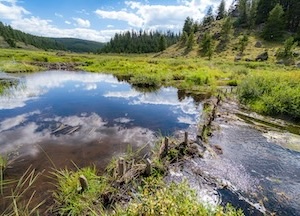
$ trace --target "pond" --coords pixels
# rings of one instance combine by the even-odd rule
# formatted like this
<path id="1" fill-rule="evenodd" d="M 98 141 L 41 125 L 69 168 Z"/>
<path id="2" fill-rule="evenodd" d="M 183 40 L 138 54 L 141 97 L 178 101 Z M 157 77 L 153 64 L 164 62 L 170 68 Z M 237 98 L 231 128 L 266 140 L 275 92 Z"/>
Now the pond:
<path id="1" fill-rule="evenodd" d="M 178 90 L 174 88 L 162 88 L 154 92 L 141 92 L 131 87 L 128 83 L 119 81 L 111 75 L 81 72 L 49 71 L 32 74 L 20 76 L 18 85 L 9 89 L 0 98 L 0 154 L 13 153 L 19 157 L 37 158 L 41 152 L 40 158 L 49 158 L 59 167 L 63 166 L 71 161 L 80 165 L 87 165 L 91 163 L 101 167 L 110 160 L 112 156 L 125 151 L 129 145 L 133 147 L 141 147 L 147 144 L 152 144 L 157 135 L 171 135 L 177 131 L 195 128 L 202 108 L 201 104 L 197 103 L 190 97 L 178 97 Z"/>

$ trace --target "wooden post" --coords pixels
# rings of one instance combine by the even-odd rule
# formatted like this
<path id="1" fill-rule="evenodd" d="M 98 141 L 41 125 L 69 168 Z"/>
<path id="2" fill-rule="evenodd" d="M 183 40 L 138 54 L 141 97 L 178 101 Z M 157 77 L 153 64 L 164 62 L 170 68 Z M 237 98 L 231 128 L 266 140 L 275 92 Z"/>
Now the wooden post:
<path id="1" fill-rule="evenodd" d="M 161 146 L 159 153 L 159 155 L 161 159 L 167 156 L 169 143 L 169 138 L 167 137 L 165 137 L 164 141 Z"/>
<path id="2" fill-rule="evenodd" d="M 84 175 L 80 175 L 79 178 L 80 185 L 81 187 L 81 191 L 80 192 L 86 191 L 89 187 L 88 182 L 85 176 Z"/>
<path id="3" fill-rule="evenodd" d="M 188 145 L 188 132 L 185 132 L 184 137 L 184 144 L 187 145 Z"/>
<path id="4" fill-rule="evenodd" d="M 124 158 L 119 158 L 118 163 L 118 176 L 121 177 L 125 174 L 126 170 L 126 166 Z"/>
<path id="5" fill-rule="evenodd" d="M 148 176 L 152 175 L 151 174 L 152 168 L 151 162 L 149 158 L 147 158 L 146 161 L 145 175 Z"/>

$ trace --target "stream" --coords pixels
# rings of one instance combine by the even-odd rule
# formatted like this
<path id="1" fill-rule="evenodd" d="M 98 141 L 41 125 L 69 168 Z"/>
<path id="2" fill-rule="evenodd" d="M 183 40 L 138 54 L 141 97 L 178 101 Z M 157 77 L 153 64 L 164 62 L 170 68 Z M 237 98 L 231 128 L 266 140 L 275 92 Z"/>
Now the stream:
<path id="1" fill-rule="evenodd" d="M 50 171 L 54 168 L 59 169 L 66 167 L 95 165 L 98 169 L 103 170 L 112 157 L 125 153 L 129 148 L 136 149 L 141 148 L 146 145 L 151 148 L 158 136 L 177 136 L 188 130 L 191 137 L 196 137 L 198 124 L 203 109 L 201 101 L 195 101 L 190 95 L 183 95 L 182 91 L 169 87 L 164 87 L 152 92 L 140 91 L 124 81 L 120 81 L 111 75 L 81 72 L 53 71 L 47 71 L 38 73 L 14 75 L 18 80 L 18 85 L 8 88 L 0 98 L 0 155 L 6 155 L 11 160 L 6 174 L 7 178 L 18 179 L 30 165 L 38 171 Z M 290 134 L 285 131 L 279 131 L 282 139 L 277 142 L 275 135 L 271 137 L 272 129 L 259 130 L 234 114 L 239 110 L 234 105 L 226 104 L 220 108 L 220 114 L 213 124 L 214 131 L 209 140 L 209 144 L 221 146 L 222 154 L 215 157 L 209 157 L 199 158 L 189 162 L 188 168 L 176 176 L 192 176 L 192 167 L 201 169 L 201 173 L 207 173 L 214 178 L 226 182 L 231 189 L 222 189 L 209 192 L 213 198 L 207 198 L 207 202 L 232 202 L 234 206 L 243 208 L 246 215 L 266 214 L 287 215 L 300 215 L 300 141 L 299 134 Z M 49 189 L 45 184 L 50 180 L 45 177 L 39 179 L 36 189 L 39 195 L 37 199 L 49 198 Z M 201 190 L 203 182 L 197 173 L 193 178 L 195 188 Z"/>

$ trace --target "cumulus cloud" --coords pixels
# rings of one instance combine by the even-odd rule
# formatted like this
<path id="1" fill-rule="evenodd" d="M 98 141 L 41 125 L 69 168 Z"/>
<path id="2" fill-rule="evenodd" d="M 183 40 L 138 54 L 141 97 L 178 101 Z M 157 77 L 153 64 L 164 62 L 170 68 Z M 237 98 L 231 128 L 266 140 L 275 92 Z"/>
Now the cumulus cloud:
<path id="1" fill-rule="evenodd" d="M 154 30 L 157 29 L 167 29 L 180 30 L 186 17 L 189 16 L 196 20 L 202 19 L 205 15 L 208 8 L 211 6 L 216 9 L 220 2 L 219 0 L 182 0 L 170 5 L 144 3 L 136 1 L 125 1 L 125 5 L 126 7 L 118 11 L 111 11 L 101 10 L 99 9 L 94 12 L 101 18 L 106 19 L 120 20 L 128 23 L 131 27 L 150 29 Z M 232 0 L 226 0 L 227 5 L 228 7 Z"/>
<path id="2" fill-rule="evenodd" d="M 12 20 L 21 19 L 23 15 L 29 14 L 31 13 L 24 8 L 20 6 L 16 5 L 16 1 L 14 0 L 1 0 L 0 3 L 0 17 L 1 19 L 5 19 Z M 3 4 L 6 3 L 8 4 Z"/>
<path id="3" fill-rule="evenodd" d="M 41 36 L 56 37 L 59 35 L 59 37 L 67 37 L 80 38 L 88 40 L 98 41 L 102 42 L 109 41 L 112 36 L 116 33 L 123 31 L 120 29 L 116 29 L 98 30 L 76 27 L 78 28 L 69 28 L 63 29 L 53 26 L 51 20 L 47 20 L 32 16 L 33 17 L 20 19 L 12 20 L 11 25 L 12 27 L 33 34 Z M 71 24 L 68 20 L 65 24 Z"/>
<path id="4" fill-rule="evenodd" d="M 89 28 L 90 26 L 90 21 L 89 20 L 85 20 L 81 18 L 73 18 L 74 22 L 75 20 L 77 24 L 79 27 L 85 28 Z"/>
<path id="5" fill-rule="evenodd" d="M 140 18 L 140 17 L 133 13 L 129 13 L 125 11 L 107 11 L 98 9 L 95 12 L 99 17 L 107 19 L 112 19 L 116 20 L 123 21 L 127 22 L 130 26 L 137 27 L 142 27 L 143 25 L 143 19 Z"/>

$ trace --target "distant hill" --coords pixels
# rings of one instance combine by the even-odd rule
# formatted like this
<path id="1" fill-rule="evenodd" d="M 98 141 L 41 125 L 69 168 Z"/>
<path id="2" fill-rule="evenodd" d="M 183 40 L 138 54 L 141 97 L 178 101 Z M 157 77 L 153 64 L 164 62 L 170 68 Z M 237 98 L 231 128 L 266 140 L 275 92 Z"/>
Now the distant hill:
<path id="1" fill-rule="evenodd" d="M 79 39 L 71 38 L 53 38 L 37 36 L 23 32 L 19 30 L 13 29 L 11 26 L 3 24 L 4 23 L 0 22 L 0 47 L 5 48 L 10 48 L 8 47 L 15 48 L 33 49 L 54 50 L 60 50 L 76 52 L 96 52 L 101 49 L 104 45 L 104 43 L 97 42 Z"/>
<path id="2" fill-rule="evenodd" d="M 50 38 L 52 39 L 58 43 L 63 45 L 66 50 L 74 52 L 91 52 L 95 53 L 99 51 L 103 46 L 104 48 L 105 43 L 103 43 L 92 41 L 79 39 L 73 38 Z"/>

